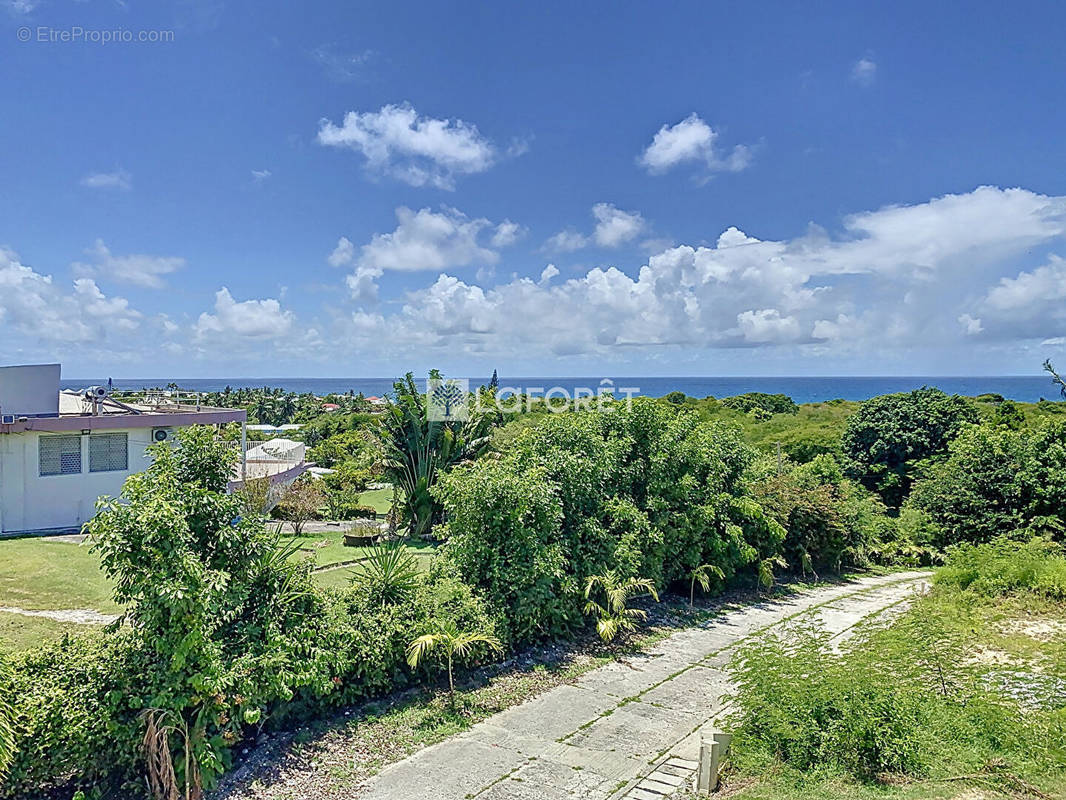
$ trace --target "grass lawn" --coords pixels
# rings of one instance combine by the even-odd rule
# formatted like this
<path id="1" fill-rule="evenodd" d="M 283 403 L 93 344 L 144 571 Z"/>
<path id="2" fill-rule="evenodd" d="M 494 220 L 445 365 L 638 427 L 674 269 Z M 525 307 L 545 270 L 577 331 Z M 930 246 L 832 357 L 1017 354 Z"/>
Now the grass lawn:
<path id="1" fill-rule="evenodd" d="M 360 504 L 367 505 L 373 507 L 377 513 L 384 514 L 390 510 L 392 502 L 393 490 L 390 486 L 390 488 L 367 490 L 360 495 Z"/>
<path id="2" fill-rule="evenodd" d="M 13 653 L 25 651 L 51 640 L 58 639 L 67 633 L 84 634 L 99 630 L 98 626 L 63 623 L 44 618 L 23 616 L 18 614 L 0 612 L 0 649 Z"/>
<path id="3" fill-rule="evenodd" d="M 118 613 L 122 610 L 111 599 L 111 586 L 101 570 L 99 560 L 86 545 L 46 538 L 0 539 L 0 606 L 15 606 L 32 610 L 95 609 L 105 613 Z"/>
<path id="4" fill-rule="evenodd" d="M 282 544 L 296 543 L 301 548 L 294 557 L 312 559 L 316 568 L 362 559 L 371 553 L 371 548 L 363 547 L 348 547 L 343 544 L 344 530 L 310 533 L 299 536 L 283 536 Z M 351 568 L 340 568 L 315 573 L 315 581 L 319 586 L 328 587 L 346 586 L 351 575 Z M 432 543 L 420 541 L 407 544 L 407 549 L 414 553 L 421 567 L 426 568 L 436 548 Z"/>

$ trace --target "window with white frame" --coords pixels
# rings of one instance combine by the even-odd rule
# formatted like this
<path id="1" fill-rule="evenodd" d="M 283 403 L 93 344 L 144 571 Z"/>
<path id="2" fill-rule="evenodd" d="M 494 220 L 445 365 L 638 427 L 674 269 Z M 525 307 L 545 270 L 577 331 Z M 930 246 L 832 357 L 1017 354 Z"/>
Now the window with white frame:
<path id="1" fill-rule="evenodd" d="M 126 471 L 128 467 L 128 433 L 108 433 L 94 434 L 89 437 L 89 472 Z"/>
<path id="2" fill-rule="evenodd" d="M 39 437 L 39 476 L 50 476 L 72 474 L 80 474 L 82 469 L 81 435 L 46 435 Z"/>

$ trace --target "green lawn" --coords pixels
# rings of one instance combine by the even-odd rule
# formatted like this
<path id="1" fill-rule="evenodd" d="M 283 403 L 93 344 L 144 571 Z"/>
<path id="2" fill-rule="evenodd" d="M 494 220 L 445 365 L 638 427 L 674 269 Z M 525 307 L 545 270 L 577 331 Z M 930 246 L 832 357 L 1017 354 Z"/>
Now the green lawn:
<path id="1" fill-rule="evenodd" d="M 384 514 L 390 510 L 392 502 L 393 492 L 393 488 L 386 488 L 384 489 L 374 489 L 363 492 L 360 496 L 360 504 L 367 505 L 373 507 L 377 513 Z"/>
<path id="2" fill-rule="evenodd" d="M 15 653 L 25 651 L 51 640 L 58 639 L 67 633 L 78 634 L 90 634 L 100 629 L 95 625 L 85 625 L 56 622 L 50 619 L 0 612 L 0 649 Z"/>
<path id="3" fill-rule="evenodd" d="M 371 552 L 370 548 L 362 547 L 348 547 L 343 544 L 344 530 L 326 532 L 306 533 L 299 536 L 282 536 L 282 544 L 296 543 L 300 548 L 295 557 L 312 559 L 316 568 L 363 558 Z M 435 548 L 434 544 L 419 541 L 405 546 L 421 558 L 431 556 Z"/>
<path id="4" fill-rule="evenodd" d="M 99 559 L 89 551 L 89 546 L 46 538 L 0 539 L 0 606 L 15 606 L 32 610 L 95 609 L 105 613 L 120 613 L 120 607 L 111 600 L 111 586 L 101 570 Z"/>

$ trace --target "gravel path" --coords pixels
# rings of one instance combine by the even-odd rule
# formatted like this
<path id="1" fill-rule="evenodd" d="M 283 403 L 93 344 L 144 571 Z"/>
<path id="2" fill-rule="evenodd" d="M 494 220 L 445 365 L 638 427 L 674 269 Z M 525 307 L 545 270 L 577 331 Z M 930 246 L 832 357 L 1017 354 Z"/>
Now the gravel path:
<path id="1" fill-rule="evenodd" d="M 105 614 L 91 609 L 39 610 L 29 610 L 17 607 L 0 606 L 0 612 L 32 617 L 41 617 L 64 623 L 101 625 L 109 624 L 118 619 L 118 615 Z"/>
<path id="2" fill-rule="evenodd" d="M 832 633 L 843 636 L 863 619 L 900 607 L 928 577 L 928 572 L 913 572 L 865 578 L 825 588 L 801 591 L 782 599 L 767 599 L 730 612 L 704 625 L 679 631 L 637 655 L 602 666 L 476 724 L 468 730 L 384 767 L 375 776 L 352 785 L 351 752 L 343 739 L 334 740 L 334 753 L 319 753 L 314 760 L 256 776 L 226 790 L 224 800 L 316 800 L 360 798 L 375 800 L 646 800 L 667 797 L 680 787 L 698 752 L 699 730 L 710 728 L 725 709 L 722 697 L 730 689 L 725 667 L 739 643 L 800 614 L 815 614 Z"/>

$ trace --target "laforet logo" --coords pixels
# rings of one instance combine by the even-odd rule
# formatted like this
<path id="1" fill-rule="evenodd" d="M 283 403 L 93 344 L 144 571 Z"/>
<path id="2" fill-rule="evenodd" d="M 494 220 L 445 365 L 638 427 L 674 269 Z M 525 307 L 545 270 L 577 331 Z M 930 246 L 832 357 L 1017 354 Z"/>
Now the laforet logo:
<path id="1" fill-rule="evenodd" d="M 468 417 L 469 411 L 467 401 L 469 389 L 469 379 L 458 379 L 428 378 L 427 383 L 427 416 L 430 421 L 465 421 Z"/>

